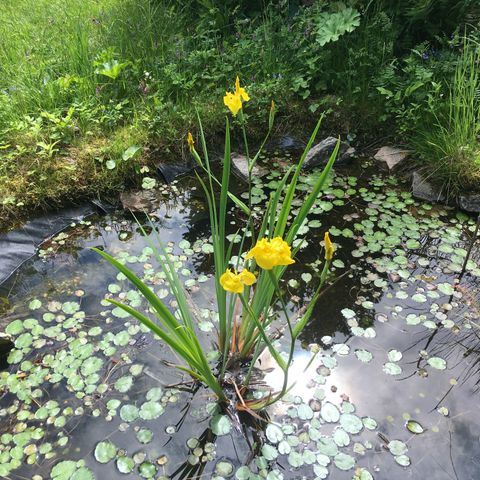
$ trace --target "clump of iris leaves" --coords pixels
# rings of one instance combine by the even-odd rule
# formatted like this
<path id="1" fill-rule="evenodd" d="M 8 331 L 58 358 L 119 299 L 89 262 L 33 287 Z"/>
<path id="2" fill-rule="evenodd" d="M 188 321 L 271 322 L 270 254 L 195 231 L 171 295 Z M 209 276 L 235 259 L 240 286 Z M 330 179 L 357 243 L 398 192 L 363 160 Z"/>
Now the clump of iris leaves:
<path id="1" fill-rule="evenodd" d="M 250 98 L 237 77 L 235 91 L 226 93 L 224 101 L 234 117 L 238 117 L 243 137 L 248 166 L 247 205 L 229 191 L 231 164 L 230 124 L 226 118 L 224 154 L 221 178 L 217 178 L 212 170 L 200 117 L 198 117 L 200 136 L 201 152 L 197 151 L 193 137 L 188 135 L 189 148 L 199 167 L 206 175 L 206 180 L 197 175 L 207 199 L 214 256 L 216 302 L 219 318 L 217 346 L 220 356 L 216 365 L 211 364 L 198 336 L 195 310 L 191 307 L 173 263 L 157 234 L 157 244 L 150 242 L 152 248 L 178 304 L 178 310 L 173 314 L 157 295 L 130 269 L 104 251 L 96 250 L 132 282 L 147 301 L 155 320 L 126 304 L 111 299 L 112 303 L 144 324 L 173 350 L 185 362 L 175 367 L 191 376 L 194 381 L 203 383 L 214 392 L 222 406 L 237 411 L 246 411 L 259 418 L 255 411 L 262 410 L 281 399 L 289 389 L 289 368 L 292 362 L 296 340 L 309 319 L 329 271 L 333 250 L 327 233 L 325 240 L 325 262 L 319 285 L 306 311 L 295 323 L 291 320 L 279 285 L 288 263 L 273 261 L 270 266 L 262 269 L 259 260 L 244 255 L 246 249 L 253 252 L 256 242 L 269 242 L 273 239 L 289 253 L 293 246 L 293 257 L 302 245 L 296 235 L 322 191 L 337 154 L 339 141 L 328 162 L 312 187 L 297 215 L 290 222 L 292 205 L 302 165 L 316 137 L 322 118 L 318 122 L 298 163 L 288 169 L 270 196 L 260 227 L 255 227 L 252 214 L 252 172 L 274 125 L 275 105 L 273 101 L 269 113 L 269 127 L 266 137 L 255 155 L 250 158 L 243 105 Z M 266 348 L 284 375 L 283 387 L 277 392 L 267 388 L 259 397 L 257 389 L 251 389 L 254 363 Z M 277 351 L 267 330 L 275 316 L 274 305 L 281 304 L 290 338 L 290 344 L 286 359 Z M 228 203 L 231 199 L 245 214 L 245 223 L 238 233 L 241 238 L 238 252 L 233 251 L 233 244 L 227 247 L 226 228 Z M 239 268 L 253 278 L 253 271 L 259 277 L 237 290 L 225 287 L 221 277 L 226 274 L 236 279 Z M 234 253 L 238 260 L 234 273 L 228 268 Z"/>

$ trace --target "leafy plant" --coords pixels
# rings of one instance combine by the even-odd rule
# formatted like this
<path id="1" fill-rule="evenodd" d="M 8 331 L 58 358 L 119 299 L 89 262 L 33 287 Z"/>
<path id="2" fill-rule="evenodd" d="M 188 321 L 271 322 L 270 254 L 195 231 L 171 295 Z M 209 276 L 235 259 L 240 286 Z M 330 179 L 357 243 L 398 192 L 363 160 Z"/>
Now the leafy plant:
<path id="1" fill-rule="evenodd" d="M 352 32 L 360 25 L 360 13 L 352 8 L 348 7 L 336 12 L 331 13 L 325 12 L 320 13 L 317 18 L 317 22 L 316 39 L 320 46 L 323 46 L 328 43 L 337 41 L 344 34 Z"/>
<path id="2" fill-rule="evenodd" d="M 163 340 L 187 364 L 176 367 L 208 386 L 222 403 L 227 403 L 226 371 L 236 371 L 244 361 L 248 366 L 244 376 L 232 378 L 229 374 L 230 387 L 233 382 L 237 402 L 236 409 L 251 411 L 261 409 L 283 397 L 289 388 L 288 371 L 292 361 L 295 342 L 309 318 L 326 279 L 333 253 L 333 247 L 327 233 L 325 237 L 325 262 L 319 285 L 308 308 L 295 324 L 291 321 L 279 284 L 288 265 L 294 262 L 293 257 L 302 245 L 297 234 L 323 188 L 338 151 L 338 144 L 324 170 L 317 178 L 299 211 L 291 222 L 289 220 L 298 180 L 304 160 L 314 141 L 321 123 L 321 117 L 298 164 L 289 168 L 270 198 L 260 228 L 255 228 L 252 213 L 252 172 L 273 127 L 276 107 L 272 101 L 269 117 L 269 130 L 259 150 L 252 158 L 249 153 L 243 105 L 250 97 L 237 78 L 235 91 L 226 93 L 224 103 L 239 121 L 248 162 L 248 203 L 245 204 L 229 191 L 231 162 L 230 125 L 227 117 L 222 175 L 219 180 L 212 171 L 203 128 L 199 117 L 201 151 L 197 152 L 192 134 L 188 135 L 189 149 L 206 178 L 196 174 L 206 196 L 209 210 L 215 270 L 215 291 L 219 318 L 218 343 L 220 358 L 217 369 L 209 364 L 195 330 L 195 311 L 188 301 L 172 262 L 153 225 L 158 245 L 151 244 L 178 304 L 178 311 L 173 315 L 157 296 L 130 270 L 105 252 L 97 251 L 129 279 L 142 293 L 159 323 L 157 324 L 145 315 L 115 300 L 110 302 L 139 320 Z M 254 363 L 265 347 L 284 373 L 284 383 L 280 392 L 268 392 L 260 399 L 247 398 Z M 234 243 L 228 244 L 226 238 L 227 206 L 230 198 L 247 216 L 246 225 L 242 230 L 237 259 L 233 263 Z M 290 347 L 285 359 L 274 346 L 268 328 L 275 317 L 274 306 L 279 301 L 290 336 Z M 251 241 L 248 253 L 243 249 Z"/>
<path id="3" fill-rule="evenodd" d="M 95 74 L 107 77 L 113 80 L 116 80 L 122 72 L 129 66 L 129 62 L 120 62 L 115 58 L 116 54 L 113 48 L 109 48 L 99 54 L 93 63 L 93 66 L 97 68 L 95 68 Z"/>

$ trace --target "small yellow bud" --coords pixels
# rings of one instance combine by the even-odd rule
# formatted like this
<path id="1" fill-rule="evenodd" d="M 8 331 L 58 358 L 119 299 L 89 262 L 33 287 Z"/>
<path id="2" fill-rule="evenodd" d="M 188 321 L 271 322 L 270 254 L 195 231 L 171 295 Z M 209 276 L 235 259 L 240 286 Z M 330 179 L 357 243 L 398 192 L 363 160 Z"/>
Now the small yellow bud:
<path id="1" fill-rule="evenodd" d="M 333 257 L 334 249 L 334 248 L 333 244 L 329 236 L 329 232 L 325 232 L 324 238 L 325 254 L 325 259 L 330 262 Z"/>
<path id="2" fill-rule="evenodd" d="M 193 151 L 194 147 L 194 142 L 193 137 L 190 131 L 187 136 L 187 141 L 190 151 Z"/>

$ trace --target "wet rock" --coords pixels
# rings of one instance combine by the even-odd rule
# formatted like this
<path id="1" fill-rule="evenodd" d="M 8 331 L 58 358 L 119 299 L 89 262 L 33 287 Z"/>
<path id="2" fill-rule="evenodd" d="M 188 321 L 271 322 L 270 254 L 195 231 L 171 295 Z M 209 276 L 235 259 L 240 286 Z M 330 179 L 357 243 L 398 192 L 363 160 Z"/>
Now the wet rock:
<path id="1" fill-rule="evenodd" d="M 458 198 L 458 204 L 460 208 L 468 212 L 476 213 L 480 213 L 480 194 L 473 194 L 471 195 L 460 195 Z"/>
<path id="2" fill-rule="evenodd" d="M 319 143 L 312 147 L 306 157 L 303 166 L 303 170 L 309 170 L 318 167 L 324 166 L 328 161 L 337 143 L 338 139 L 334 137 L 327 137 Z M 346 142 L 341 141 L 339 151 L 334 165 L 345 165 L 351 162 L 355 153 L 355 149 Z"/>
<path id="3" fill-rule="evenodd" d="M 232 165 L 232 169 L 235 174 L 243 180 L 246 181 L 248 180 L 248 162 L 246 157 L 240 154 L 232 153 L 232 159 L 231 157 Z M 256 164 L 253 168 L 252 176 L 259 177 L 265 176 L 268 172 L 267 169 Z"/>
<path id="4" fill-rule="evenodd" d="M 387 167 L 389 171 L 396 169 L 409 155 L 411 151 L 395 147 L 385 146 L 379 149 L 374 156 L 374 158 L 380 164 Z"/>
<path id="5" fill-rule="evenodd" d="M 161 163 L 157 165 L 157 170 L 160 175 L 165 181 L 165 182 L 170 183 L 177 177 L 193 170 L 194 166 L 193 162 L 188 161 L 184 163 Z"/>
<path id="6" fill-rule="evenodd" d="M 122 205 L 123 209 L 128 210 L 135 212 L 142 212 L 149 211 L 153 210 L 155 199 L 155 195 L 152 191 L 146 190 L 141 190 L 137 191 L 122 192 L 120 195 L 120 201 Z"/>
<path id="7" fill-rule="evenodd" d="M 273 140 L 266 145 L 265 150 L 301 150 L 305 148 L 305 143 L 302 141 L 293 137 L 287 135 Z"/>
<path id="8" fill-rule="evenodd" d="M 444 202 L 446 199 L 446 197 L 442 190 L 438 188 L 432 184 L 420 173 L 416 171 L 413 173 L 412 182 L 412 190 L 413 196 L 419 199 L 424 200 L 431 202 Z"/>

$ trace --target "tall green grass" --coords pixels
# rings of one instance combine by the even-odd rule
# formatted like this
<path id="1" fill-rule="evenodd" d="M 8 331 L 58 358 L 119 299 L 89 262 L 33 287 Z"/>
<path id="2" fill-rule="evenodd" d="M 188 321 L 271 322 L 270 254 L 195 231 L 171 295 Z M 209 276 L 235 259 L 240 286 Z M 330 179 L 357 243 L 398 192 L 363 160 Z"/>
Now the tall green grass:
<path id="1" fill-rule="evenodd" d="M 91 102 L 99 96 L 97 88 L 103 79 L 95 75 L 94 60 L 104 52 L 109 51 L 121 61 L 129 61 L 136 74 L 152 68 L 158 69 L 173 46 L 171 41 L 172 35 L 180 30 L 180 19 L 173 14 L 167 2 L 152 2 L 148 0 L 71 0 L 67 2 L 60 0 L 3 0 L 0 14 L 0 90 L 5 98 L 0 103 L 0 113 L 4 122 L 21 118 L 25 115 L 70 106 L 72 102 Z"/>
<path id="2" fill-rule="evenodd" d="M 473 37 L 464 40 L 462 55 L 456 68 L 454 77 L 449 89 L 446 101 L 439 98 L 431 98 L 431 109 L 433 122 L 425 121 L 423 125 L 413 137 L 413 144 L 415 149 L 426 162 L 431 176 L 444 186 L 447 195 L 455 195 L 471 188 L 477 187 L 480 179 L 480 145 L 479 141 L 480 129 L 480 45 Z"/>

